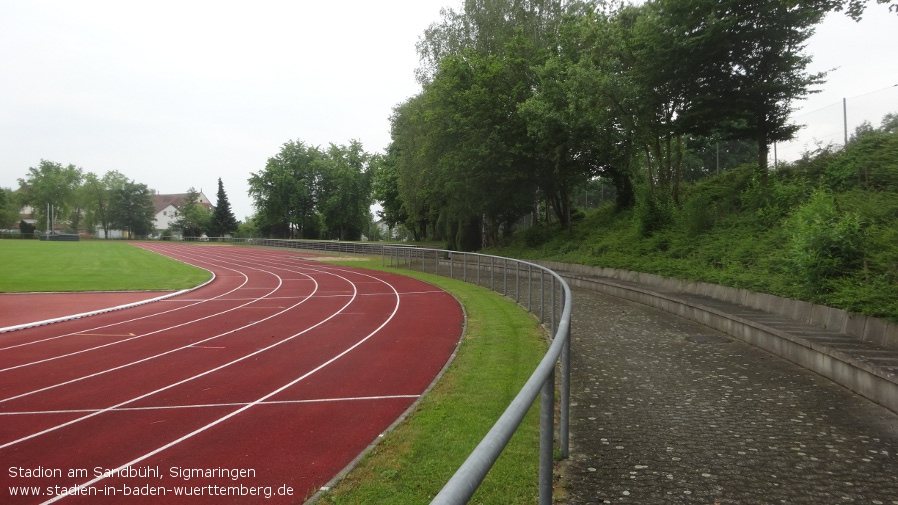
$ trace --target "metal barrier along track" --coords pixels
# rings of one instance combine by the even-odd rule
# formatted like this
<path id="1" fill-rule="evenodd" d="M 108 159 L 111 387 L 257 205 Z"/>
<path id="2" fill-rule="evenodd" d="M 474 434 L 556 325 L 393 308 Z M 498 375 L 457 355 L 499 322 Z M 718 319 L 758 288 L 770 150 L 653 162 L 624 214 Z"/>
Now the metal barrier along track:
<path id="1" fill-rule="evenodd" d="M 488 433 L 430 504 L 463 504 L 468 502 L 511 438 L 536 398 L 540 400 L 539 504 L 546 505 L 552 504 L 553 453 L 554 449 L 554 404 L 556 363 L 561 362 L 561 405 L 559 417 L 559 442 L 561 455 L 566 458 L 569 452 L 570 344 L 571 297 L 569 286 L 556 273 L 541 266 L 513 259 L 480 254 L 418 248 L 385 247 L 381 257 L 392 266 L 403 266 L 478 284 L 511 298 L 535 315 L 555 333 L 548 351 L 522 389 Z"/>
<path id="2" fill-rule="evenodd" d="M 567 459 L 569 450 L 571 294 L 568 284 L 557 274 L 542 266 L 520 260 L 488 255 L 417 247 L 348 242 L 263 239 L 209 239 L 262 246 L 301 249 L 311 251 L 380 256 L 384 265 L 418 270 L 481 285 L 510 298 L 536 316 L 554 335 L 546 354 L 523 387 L 483 439 L 433 500 L 431 504 L 446 505 L 463 504 L 469 501 L 521 423 L 538 395 L 540 402 L 539 505 L 552 505 L 552 491 L 555 424 L 554 403 L 556 384 L 556 364 L 560 363 L 561 382 L 558 439 L 561 456 Z"/>

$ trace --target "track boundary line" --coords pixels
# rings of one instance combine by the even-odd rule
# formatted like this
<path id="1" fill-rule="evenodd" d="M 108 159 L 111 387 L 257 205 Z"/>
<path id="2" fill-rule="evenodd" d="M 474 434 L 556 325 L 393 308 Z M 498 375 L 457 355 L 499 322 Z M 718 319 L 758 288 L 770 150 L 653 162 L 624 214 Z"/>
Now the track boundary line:
<path id="1" fill-rule="evenodd" d="M 125 405 L 138 401 L 220 370 L 281 345 L 324 324 L 342 313 L 356 298 L 352 298 L 337 311 L 326 318 L 311 326 L 284 339 L 226 363 L 155 390 L 92 413 L 20 438 L 0 445 L 0 450 L 74 424 Z M 399 305 L 399 296 L 395 289 L 397 302 L 393 312 L 387 320 L 374 331 L 379 331 L 386 323 L 394 317 Z M 0 403 L 57 387 L 58 385 L 2 400 Z M 303 378 L 337 359 L 333 358 L 316 368 Z M 356 344 L 348 349 L 353 349 L 372 336 L 374 332 Z M 352 285 L 355 291 L 355 285 L 345 277 L 337 276 L 342 278 Z M 349 351 L 347 350 L 337 356 L 338 358 Z M 85 379 L 80 378 L 69 382 L 75 382 Z M 105 372 L 92 375 L 99 375 Z"/>
<path id="2" fill-rule="evenodd" d="M 418 394 L 399 394 L 397 395 L 382 395 L 359 397 L 329 398 L 294 400 L 288 400 L 266 401 L 255 403 L 257 405 L 279 405 L 345 402 L 350 401 L 370 401 L 396 399 L 416 399 L 422 396 Z M 247 406 L 254 402 L 229 402 L 227 403 L 201 404 L 143 407 L 128 407 L 118 408 L 107 410 L 111 412 L 151 411 L 228 407 Z M 53 414 L 89 413 L 107 409 L 67 409 L 63 410 L 31 411 L 0 412 L 0 417 L 7 416 Z"/>
<path id="3" fill-rule="evenodd" d="M 44 359 L 0 369 L 0 373 L 48 362 L 116 345 L 174 329 L 186 326 L 236 310 L 261 300 L 267 300 L 267 297 L 263 296 L 232 308 L 175 325 L 170 326 L 120 340 Z M 240 330 L 267 320 L 301 304 L 312 296 L 308 296 L 304 300 L 285 310 L 260 320 L 222 334 L 216 335 L 183 347 L 174 349 L 127 364 L 100 372 L 106 373 L 165 355 L 199 343 L 203 343 Z M 87 331 L 94 331 L 90 329 L 68 334 L 65 336 L 74 336 L 81 335 Z M 283 285 L 279 283 L 270 293 L 276 292 Z M 0 403 L 7 401 L 13 398 L 0 399 Z"/>
<path id="4" fill-rule="evenodd" d="M 338 354 L 297 378 L 254 401 L 216 420 L 150 452 L 121 465 L 108 475 L 113 475 L 120 470 L 132 466 L 215 426 L 240 413 L 260 404 L 266 400 L 302 381 L 338 360 L 367 341 L 385 327 L 395 317 L 400 305 L 400 297 L 394 287 L 385 281 L 377 279 L 391 287 L 396 295 L 396 303 L 390 316 L 369 334 Z M 334 317 L 349 305 L 348 303 L 345 307 L 314 326 L 269 347 L 279 345 L 320 325 Z M 105 474 L 75 487 L 85 488 L 107 478 Z M 60 495 L 42 503 L 46 504 L 53 503 L 65 497 Z M 254 355 L 262 351 L 262 349 L 241 359 Z M 355 289 L 355 284 L 350 283 Z M 361 274 L 370 277 L 371 275 Z"/>

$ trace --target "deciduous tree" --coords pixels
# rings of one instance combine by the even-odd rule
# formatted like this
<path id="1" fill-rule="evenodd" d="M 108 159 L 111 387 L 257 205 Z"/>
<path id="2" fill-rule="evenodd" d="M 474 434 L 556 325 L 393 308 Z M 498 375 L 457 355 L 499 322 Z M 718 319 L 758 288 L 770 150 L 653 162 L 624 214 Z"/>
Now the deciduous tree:
<path id="1" fill-rule="evenodd" d="M 83 170 L 70 164 L 64 167 L 60 164 L 42 159 L 38 167 L 29 168 L 28 174 L 25 178 L 17 180 L 21 186 L 20 193 L 20 202 L 33 208 L 34 214 L 38 216 L 38 225 L 40 229 L 47 229 L 55 223 L 48 223 L 51 216 L 55 222 L 64 221 L 75 204 L 75 192 L 81 182 Z"/>
<path id="2" fill-rule="evenodd" d="M 178 217 L 173 225 L 174 228 L 180 230 L 184 237 L 199 237 L 210 228 L 211 214 L 207 208 L 199 203 L 199 193 L 192 186 L 187 192 L 184 202 L 177 210 Z"/>
<path id="3" fill-rule="evenodd" d="M 111 190 L 109 208 L 110 226 L 125 231 L 128 238 L 149 236 L 154 230 L 154 211 L 152 193 L 145 184 L 137 183 L 132 180 L 128 180 L 119 187 Z"/>

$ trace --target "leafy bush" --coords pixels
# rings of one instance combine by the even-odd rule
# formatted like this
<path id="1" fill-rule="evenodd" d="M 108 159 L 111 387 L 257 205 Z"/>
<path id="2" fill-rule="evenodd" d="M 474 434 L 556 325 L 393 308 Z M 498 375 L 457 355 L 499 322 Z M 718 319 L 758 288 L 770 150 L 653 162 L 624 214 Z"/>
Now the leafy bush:
<path id="1" fill-rule="evenodd" d="M 808 191 L 803 180 L 794 180 L 789 174 L 772 173 L 763 184 L 758 177 L 753 177 L 740 196 L 741 203 L 743 210 L 753 212 L 761 225 L 770 228 L 779 224 L 789 213 L 793 209 L 807 198 Z"/>
<path id="2" fill-rule="evenodd" d="M 713 228 L 717 215 L 717 210 L 716 205 L 712 197 L 707 194 L 700 194 L 690 198 L 684 202 L 681 213 L 684 228 L 691 236 L 696 236 Z"/>
<path id="3" fill-rule="evenodd" d="M 865 231 L 858 213 L 839 210 L 832 194 L 826 191 L 815 191 L 809 202 L 799 207 L 788 220 L 787 225 L 792 232 L 789 248 L 789 260 L 795 269 L 795 273 L 812 296 L 826 290 L 826 281 L 850 274 L 862 266 L 864 246 Z"/>
<path id="4" fill-rule="evenodd" d="M 834 190 L 844 191 L 857 187 L 875 190 L 898 190 L 898 140 L 898 133 L 875 130 L 864 134 L 851 140 L 843 154 L 834 162 L 828 165 L 826 172 L 826 179 L 828 186 Z"/>
<path id="5" fill-rule="evenodd" d="M 549 229 L 543 226 L 537 225 L 528 228 L 521 233 L 521 236 L 526 246 L 532 248 L 540 247 L 549 241 L 552 235 Z"/>
<path id="6" fill-rule="evenodd" d="M 675 209 L 670 197 L 667 194 L 660 191 L 647 191 L 646 189 L 641 197 L 637 199 L 637 203 L 634 210 L 635 225 L 639 234 L 644 237 L 649 237 L 655 232 L 665 229 L 674 222 Z"/>

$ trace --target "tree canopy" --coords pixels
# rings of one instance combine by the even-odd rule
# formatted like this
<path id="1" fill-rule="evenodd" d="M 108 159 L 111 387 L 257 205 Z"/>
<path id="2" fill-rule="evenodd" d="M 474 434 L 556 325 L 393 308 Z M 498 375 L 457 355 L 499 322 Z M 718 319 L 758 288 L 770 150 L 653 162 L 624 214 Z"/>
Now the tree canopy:
<path id="1" fill-rule="evenodd" d="M 348 146 L 332 144 L 325 150 L 298 140 L 285 143 L 279 153 L 269 159 L 264 169 L 252 174 L 249 179 L 249 193 L 257 210 L 254 222 L 260 232 L 271 237 L 316 239 L 321 238 L 350 240 L 359 239 L 368 226 L 369 208 L 372 202 L 369 168 L 371 156 L 365 152 L 360 142 L 352 141 Z"/>
<path id="2" fill-rule="evenodd" d="M 195 188 L 190 187 L 182 204 L 177 210 L 177 218 L 172 225 L 173 228 L 180 231 L 184 237 L 199 237 L 209 230 L 212 217 L 212 215 L 208 209 L 199 202 L 200 194 Z"/>
<path id="3" fill-rule="evenodd" d="M 132 180 L 127 180 L 119 187 L 112 190 L 110 197 L 110 226 L 125 231 L 129 238 L 138 237 L 145 237 L 154 232 L 154 219 L 155 215 L 152 197 L 152 193 L 146 185 Z"/>
<path id="4" fill-rule="evenodd" d="M 466 0 L 460 9 L 444 9 L 442 21 L 430 25 L 419 41 L 421 92 L 395 107 L 391 120 L 392 141 L 381 169 L 375 172 L 376 195 L 385 204 L 384 216 L 407 227 L 416 238 L 442 239 L 452 248 L 473 248 L 494 244 L 524 216 L 532 222 L 549 219 L 567 227 L 577 217 L 573 195 L 599 181 L 613 187 L 619 210 L 650 201 L 679 203 L 681 180 L 721 169 L 717 155 L 714 164 L 696 148 L 714 146 L 734 168 L 752 150 L 760 179 L 767 178 L 769 144 L 793 138 L 798 127 L 788 122 L 795 102 L 816 91 L 826 74 L 806 72 L 811 59 L 804 51 L 806 42 L 827 12 L 842 11 L 857 18 L 868 4 L 865 0 L 814 0 L 807 2 L 783 2 L 779 0 L 651 0 L 639 5 L 570 0 Z"/>
<path id="5" fill-rule="evenodd" d="M 38 229 L 47 229 L 52 227 L 54 223 L 66 220 L 69 213 L 76 205 L 76 192 L 81 183 L 83 175 L 83 170 L 70 164 L 64 167 L 60 164 L 46 160 L 41 160 L 38 166 L 29 168 L 27 176 L 18 180 L 20 185 L 19 200 L 21 205 L 32 207 L 34 213 L 38 218 Z"/>

